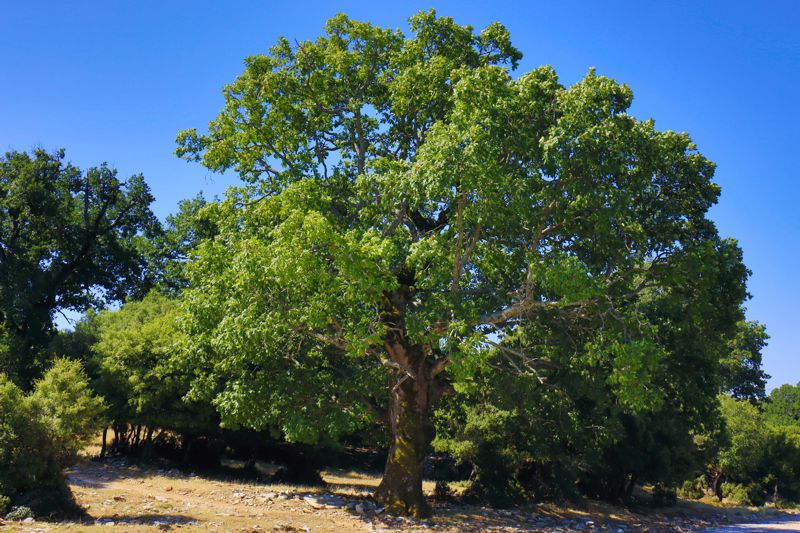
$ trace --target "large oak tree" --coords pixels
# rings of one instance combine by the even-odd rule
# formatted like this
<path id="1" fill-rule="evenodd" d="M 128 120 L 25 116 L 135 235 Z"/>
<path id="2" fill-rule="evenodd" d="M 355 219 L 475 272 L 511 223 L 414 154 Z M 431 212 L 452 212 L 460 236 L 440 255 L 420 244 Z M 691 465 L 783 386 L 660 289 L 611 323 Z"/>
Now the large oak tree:
<path id="1" fill-rule="evenodd" d="M 656 130 L 653 120 L 640 121 L 627 113 L 633 97 L 628 87 L 591 72 L 580 82 L 565 88 L 549 66 L 512 76 L 521 57 L 503 26 L 496 23 L 479 32 L 427 11 L 410 18 L 411 36 L 337 16 L 327 23 L 325 35 L 312 42 L 279 41 L 266 55 L 248 57 L 244 72 L 224 89 L 225 106 L 205 133 L 190 129 L 178 134 L 178 154 L 216 171 L 235 170 L 247 184 L 214 209 L 220 234 L 201 245 L 189 272 L 187 360 L 196 364 L 195 389 L 212 394 L 224 420 L 259 427 L 279 422 L 290 437 L 304 439 L 315 422 L 333 431 L 368 413 L 355 399 L 372 395 L 376 381 L 384 380 L 391 444 L 384 477 L 375 495 L 392 511 L 420 515 L 429 511 L 421 490 L 422 462 L 433 436 L 430 412 L 454 375 L 462 378 L 486 363 L 490 350 L 503 350 L 520 372 L 544 372 L 549 362 L 513 346 L 516 329 L 544 318 L 591 319 L 598 332 L 580 351 L 612 365 L 609 382 L 634 409 L 656 405 L 659 391 L 648 388 L 649 379 L 668 352 L 635 303 L 643 292 L 681 282 L 680 270 L 696 255 L 716 254 L 721 242 L 706 213 L 720 192 L 711 180 L 715 166 L 698 152 L 687 134 Z"/>
<path id="2" fill-rule="evenodd" d="M 0 372 L 5 372 L 24 384 L 30 384 L 43 369 L 38 354 L 54 333 L 54 313 L 71 309 L 78 311 L 141 292 L 144 279 L 144 265 L 139 252 L 141 238 L 160 231 L 160 225 L 150 209 L 153 198 L 142 176 L 136 175 L 123 182 L 117 178 L 116 171 L 104 164 L 84 172 L 64 160 L 64 151 L 51 153 L 38 149 L 30 153 L 13 151 L 0 158 Z"/>

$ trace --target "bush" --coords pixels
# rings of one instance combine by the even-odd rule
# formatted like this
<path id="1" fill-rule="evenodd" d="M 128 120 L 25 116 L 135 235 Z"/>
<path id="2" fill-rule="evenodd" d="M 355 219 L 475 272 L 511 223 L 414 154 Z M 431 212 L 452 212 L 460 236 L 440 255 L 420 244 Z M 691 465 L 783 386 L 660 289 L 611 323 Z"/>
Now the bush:
<path id="1" fill-rule="evenodd" d="M 60 463 L 66 464 L 73 460 L 77 454 L 105 424 L 103 417 L 105 406 L 103 399 L 94 395 L 89 386 L 89 380 L 80 362 L 62 358 L 55 360 L 53 365 L 35 385 L 34 391 L 30 397 L 30 402 L 36 414 L 41 421 L 55 447 Z"/>
<path id="2" fill-rule="evenodd" d="M 9 497 L 8 496 L 0 495 L 0 516 L 4 515 L 8 511 L 11 501 Z"/>
<path id="3" fill-rule="evenodd" d="M 24 506 L 16 506 L 5 516 L 6 520 L 18 521 L 34 517 L 32 510 L 28 507 Z"/>
<path id="4" fill-rule="evenodd" d="M 721 488 L 723 496 L 728 502 L 738 505 L 751 505 L 752 503 L 751 496 L 752 488 L 741 484 L 729 483 L 723 483 Z"/>
<path id="5" fill-rule="evenodd" d="M 60 471 L 51 442 L 44 428 L 36 416 L 28 400 L 17 386 L 10 381 L 6 375 L 0 373 L 0 492 L 8 496 L 13 496 L 20 491 L 37 486 L 50 486 L 57 482 L 60 477 Z"/>
<path id="6" fill-rule="evenodd" d="M 701 499 L 705 494 L 703 487 L 704 478 L 700 478 L 695 480 L 685 480 L 677 492 L 678 496 L 685 499 L 695 499 L 693 500 Z"/>
<path id="7" fill-rule="evenodd" d="M 677 502 L 677 496 L 676 491 L 674 488 L 666 486 L 662 484 L 656 484 L 653 490 L 651 500 L 651 504 L 656 507 L 663 507 L 674 506 Z"/>

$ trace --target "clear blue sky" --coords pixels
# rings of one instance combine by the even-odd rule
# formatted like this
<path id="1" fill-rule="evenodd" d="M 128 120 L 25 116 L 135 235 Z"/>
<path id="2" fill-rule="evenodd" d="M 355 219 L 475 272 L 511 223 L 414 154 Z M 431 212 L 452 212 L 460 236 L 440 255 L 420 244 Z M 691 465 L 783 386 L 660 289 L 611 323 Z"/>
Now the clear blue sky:
<path id="1" fill-rule="evenodd" d="M 488 2 L 293 2 L 132 1 L 128 2 L 6 2 L 0 14 L 0 149 L 65 148 L 69 159 L 83 168 L 108 160 L 123 176 L 143 172 L 156 197 L 155 212 L 162 218 L 176 209 L 177 202 L 202 190 L 209 196 L 222 192 L 234 179 L 215 176 L 173 157 L 174 137 L 180 128 L 204 127 L 222 105 L 221 87 L 240 73 L 244 56 L 263 52 L 281 35 L 300 40 L 317 37 L 328 17 L 340 12 L 384 26 L 405 29 L 409 14 L 429 7 L 478 28 L 499 20 L 510 29 L 514 44 L 525 54 L 520 72 L 545 63 L 553 66 L 566 84 L 574 83 L 594 65 L 598 72 L 629 84 L 635 93 L 634 113 L 641 118 L 654 117 L 659 128 L 690 132 L 702 152 L 718 164 L 716 179 L 723 191 L 720 203 L 711 213 L 723 234 L 739 239 L 752 274 L 747 317 L 766 323 L 772 340 L 765 352 L 765 368 L 773 377 L 769 386 L 800 382 L 800 284 L 798 278 L 800 259 L 800 181 L 798 177 L 800 110 L 800 2 L 646 2 L 548 1 Z"/>

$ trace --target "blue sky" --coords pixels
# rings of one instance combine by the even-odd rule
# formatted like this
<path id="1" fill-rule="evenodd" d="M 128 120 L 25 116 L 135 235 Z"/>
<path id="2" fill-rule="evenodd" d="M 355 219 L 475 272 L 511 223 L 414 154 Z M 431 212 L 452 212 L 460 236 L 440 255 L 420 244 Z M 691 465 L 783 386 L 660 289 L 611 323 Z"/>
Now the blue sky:
<path id="1" fill-rule="evenodd" d="M 318 36 L 327 18 L 339 12 L 383 26 L 405 29 L 408 15 L 430 7 L 480 29 L 494 20 L 505 24 L 524 57 L 519 70 L 523 72 L 542 64 L 552 64 L 566 85 L 577 81 L 594 65 L 598 72 L 629 84 L 635 93 L 634 115 L 655 118 L 658 128 L 690 132 L 702 153 L 718 164 L 716 179 L 724 192 L 712 215 L 722 234 L 739 239 L 752 274 L 747 317 L 766 323 L 771 340 L 763 358 L 772 386 L 800 381 L 797 342 L 800 338 L 800 213 L 800 182 L 797 175 L 800 78 L 800 2 L 569 2 L 309 2 L 297 0 L 293 2 L 113 2 L 6 2 L 0 20 L 0 150 L 65 147 L 69 159 L 83 168 L 107 161 L 125 176 L 143 172 L 156 197 L 155 212 L 162 218 L 175 210 L 178 201 L 202 190 L 209 196 L 220 193 L 236 178 L 212 175 L 173 156 L 175 134 L 185 127 L 203 128 L 222 105 L 221 87 L 241 72 L 243 57 L 263 52 L 281 35 L 300 40 Z"/>

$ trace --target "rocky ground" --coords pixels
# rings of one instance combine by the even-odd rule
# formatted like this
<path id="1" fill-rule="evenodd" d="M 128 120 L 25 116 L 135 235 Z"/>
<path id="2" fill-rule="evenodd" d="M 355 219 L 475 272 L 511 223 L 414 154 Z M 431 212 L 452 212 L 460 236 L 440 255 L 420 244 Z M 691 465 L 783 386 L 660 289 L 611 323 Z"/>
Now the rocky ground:
<path id="1" fill-rule="evenodd" d="M 78 503 L 86 510 L 87 518 L 80 522 L 53 523 L 31 520 L 20 522 L 0 521 L 0 529 L 22 531 L 156 531 L 160 530 L 249 532 L 356 531 L 437 531 L 452 532 L 503 531 L 507 532 L 532 531 L 564 532 L 571 531 L 655 532 L 666 531 L 754 531 L 738 528 L 748 522 L 761 522 L 765 513 L 742 508 L 718 508 L 696 503 L 686 503 L 658 512 L 636 513 L 620 508 L 588 501 L 575 507 L 540 504 L 512 510 L 495 510 L 452 503 L 437 503 L 433 519 L 417 520 L 389 516 L 369 499 L 369 495 L 379 479 L 375 476 L 352 472 L 326 471 L 323 476 L 328 485 L 324 488 L 315 488 L 260 484 L 202 477 L 191 473 L 130 464 L 123 458 L 103 462 L 87 460 L 67 472 L 69 484 Z M 424 488 L 430 492 L 434 488 L 431 483 Z"/>

